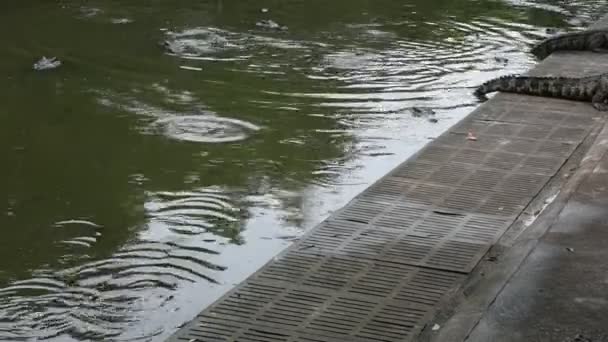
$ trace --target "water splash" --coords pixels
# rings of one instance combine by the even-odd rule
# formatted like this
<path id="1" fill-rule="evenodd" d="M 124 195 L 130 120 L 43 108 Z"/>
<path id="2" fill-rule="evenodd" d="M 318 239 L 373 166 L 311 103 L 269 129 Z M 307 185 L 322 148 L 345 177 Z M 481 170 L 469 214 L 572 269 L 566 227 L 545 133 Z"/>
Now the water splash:
<path id="1" fill-rule="evenodd" d="M 116 108 L 130 112 L 152 120 L 148 120 L 142 131 L 146 133 L 155 134 L 160 133 L 175 140 L 203 143 L 225 143 L 241 141 L 247 139 L 252 133 L 261 129 L 259 126 L 236 118 L 221 117 L 210 111 L 202 109 L 196 109 L 185 112 L 178 112 L 153 106 L 135 100 L 124 102 L 118 96 L 107 95 L 99 99 L 99 103 L 106 106 Z M 177 103 L 193 103 L 194 99 L 190 93 L 186 92 L 179 94 L 167 93 L 168 102 Z M 155 85 L 156 89 L 167 92 L 164 88 Z"/>
<path id="2" fill-rule="evenodd" d="M 217 60 L 232 61 L 242 59 L 248 59 L 252 56 L 244 56 L 220 57 L 220 54 L 234 53 L 246 51 L 250 53 L 260 52 L 263 47 L 270 47 L 289 50 L 296 49 L 306 49 L 310 46 L 326 46 L 323 44 L 311 43 L 249 33 L 235 32 L 213 27 L 196 27 L 177 32 L 169 31 L 165 31 L 166 39 L 161 44 L 167 53 L 187 59 L 194 59 L 212 56 L 211 60 Z"/>
<path id="3" fill-rule="evenodd" d="M 215 28 L 194 28 L 178 32 L 166 31 L 167 40 L 163 41 L 163 46 L 169 53 L 181 56 L 199 56 L 223 52 L 238 49 L 242 49 L 245 42 L 246 38 L 238 34 L 228 31 Z"/>
<path id="4" fill-rule="evenodd" d="M 178 140 L 205 143 L 223 143 L 240 141 L 248 138 L 248 132 L 260 130 L 259 127 L 241 120 L 228 118 L 217 117 L 209 115 L 185 115 L 181 116 L 174 116 L 157 120 L 152 124 L 161 129 L 167 136 Z"/>

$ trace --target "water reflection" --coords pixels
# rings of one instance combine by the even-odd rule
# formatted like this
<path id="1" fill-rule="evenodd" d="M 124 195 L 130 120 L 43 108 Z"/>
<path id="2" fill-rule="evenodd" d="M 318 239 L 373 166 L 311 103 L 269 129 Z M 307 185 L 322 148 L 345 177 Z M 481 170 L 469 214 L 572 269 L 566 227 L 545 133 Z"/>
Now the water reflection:
<path id="1" fill-rule="evenodd" d="M 547 26 L 560 29 L 592 21 L 593 15 L 607 10 L 601 1 L 462 1 L 408 2 L 355 0 L 298 2 L 195 1 L 146 5 L 133 1 L 98 1 L 52 3 L 33 0 L 0 4 L 3 63 L 0 69 L 7 79 L 0 87 L 6 99 L 0 106 L 0 148 L 2 190 L 7 201 L 0 216 L 3 233 L 0 245 L 0 340 L 161 340 L 299 236 L 475 107 L 470 88 L 499 74 L 525 71 L 536 62 L 526 52 L 532 42 L 546 35 Z M 31 63 L 43 55 L 60 57 L 63 67 L 42 74 L 31 71 Z M 168 40 L 169 52 L 157 43 Z M 274 29 L 273 21 L 289 29 Z"/>

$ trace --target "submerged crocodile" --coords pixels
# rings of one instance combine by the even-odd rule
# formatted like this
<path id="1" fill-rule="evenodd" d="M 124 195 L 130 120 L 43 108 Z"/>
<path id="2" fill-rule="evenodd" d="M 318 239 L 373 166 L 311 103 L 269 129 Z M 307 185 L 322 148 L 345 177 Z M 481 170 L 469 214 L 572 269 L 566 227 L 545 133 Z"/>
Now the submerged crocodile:
<path id="1" fill-rule="evenodd" d="M 492 92 L 498 91 L 540 96 L 559 98 L 582 101 L 590 101 L 597 110 L 604 111 L 608 111 L 608 73 L 579 78 L 555 77 L 539 77 L 512 75 L 494 79 L 484 83 L 475 90 L 474 94 L 481 99 L 486 99 L 485 94 Z"/>
<path id="2" fill-rule="evenodd" d="M 603 29 L 587 30 L 579 32 L 566 33 L 557 35 L 549 38 L 537 44 L 531 49 L 531 53 L 541 60 L 544 59 L 553 52 L 560 50 L 584 50 L 598 52 L 608 52 L 608 29 Z"/>

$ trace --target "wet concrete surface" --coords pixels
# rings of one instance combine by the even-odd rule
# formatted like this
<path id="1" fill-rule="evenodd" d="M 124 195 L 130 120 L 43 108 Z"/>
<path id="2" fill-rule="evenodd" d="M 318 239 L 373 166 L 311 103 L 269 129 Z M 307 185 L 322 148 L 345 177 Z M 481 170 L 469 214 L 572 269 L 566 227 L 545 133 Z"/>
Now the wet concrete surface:
<path id="1" fill-rule="evenodd" d="M 606 181 L 608 174 L 608 156 L 604 155 L 601 161 L 595 169 L 579 187 L 563 209 L 556 221 L 515 275 L 508 283 L 466 341 L 608 341 L 608 209 L 608 185 Z"/>

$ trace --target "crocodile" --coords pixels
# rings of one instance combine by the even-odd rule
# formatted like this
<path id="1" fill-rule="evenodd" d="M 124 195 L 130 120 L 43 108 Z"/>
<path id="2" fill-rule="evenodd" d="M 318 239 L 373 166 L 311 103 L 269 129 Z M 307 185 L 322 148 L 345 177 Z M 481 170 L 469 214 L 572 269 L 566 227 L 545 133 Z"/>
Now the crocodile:
<path id="1" fill-rule="evenodd" d="M 497 91 L 558 98 L 582 101 L 590 101 L 595 109 L 602 111 L 608 111 L 608 73 L 594 75 L 580 78 L 558 77 L 539 77 L 515 75 L 503 76 L 484 83 L 475 90 L 474 95 L 483 100 L 487 98 L 484 96 L 488 93 Z"/>
<path id="2" fill-rule="evenodd" d="M 577 32 L 566 33 L 557 35 L 549 38 L 537 44 L 531 49 L 531 53 L 541 60 L 543 60 L 553 52 L 560 50 L 584 50 L 596 52 L 608 52 L 608 28 L 604 29 L 594 29 Z"/>

